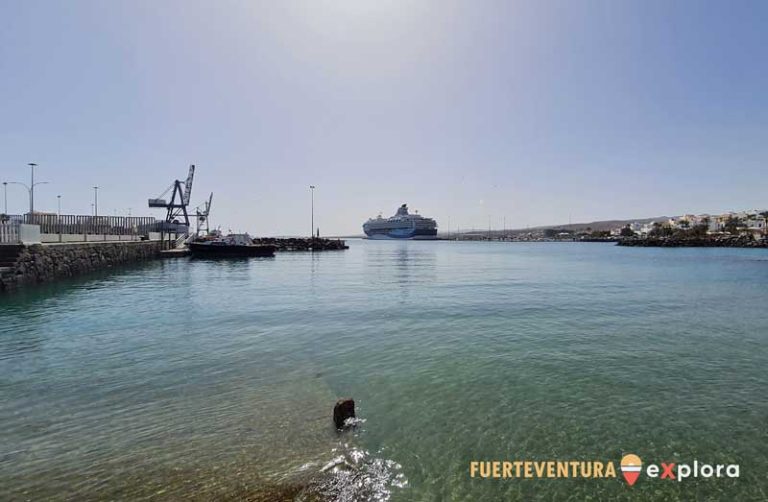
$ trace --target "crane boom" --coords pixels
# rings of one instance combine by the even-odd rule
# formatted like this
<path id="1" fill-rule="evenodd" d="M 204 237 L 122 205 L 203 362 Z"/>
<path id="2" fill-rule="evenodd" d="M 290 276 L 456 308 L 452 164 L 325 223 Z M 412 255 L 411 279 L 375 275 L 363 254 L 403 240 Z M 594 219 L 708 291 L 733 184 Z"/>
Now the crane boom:
<path id="1" fill-rule="evenodd" d="M 188 176 L 185 183 L 185 189 L 184 193 L 183 200 L 184 205 L 188 205 L 190 200 L 193 181 L 195 168 L 194 164 L 190 165 Z"/>

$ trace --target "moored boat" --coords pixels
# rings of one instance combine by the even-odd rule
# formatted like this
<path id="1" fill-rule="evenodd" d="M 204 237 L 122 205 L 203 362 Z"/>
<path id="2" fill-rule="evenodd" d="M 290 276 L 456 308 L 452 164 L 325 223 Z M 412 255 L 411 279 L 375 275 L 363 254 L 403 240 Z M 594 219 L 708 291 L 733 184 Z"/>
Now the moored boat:
<path id="1" fill-rule="evenodd" d="M 213 239 L 201 240 L 197 240 L 188 244 L 190 250 L 193 256 L 200 257 L 273 257 L 277 246 L 264 244 L 254 244 L 253 239 L 247 234 L 230 234 L 225 236 L 219 236 Z"/>

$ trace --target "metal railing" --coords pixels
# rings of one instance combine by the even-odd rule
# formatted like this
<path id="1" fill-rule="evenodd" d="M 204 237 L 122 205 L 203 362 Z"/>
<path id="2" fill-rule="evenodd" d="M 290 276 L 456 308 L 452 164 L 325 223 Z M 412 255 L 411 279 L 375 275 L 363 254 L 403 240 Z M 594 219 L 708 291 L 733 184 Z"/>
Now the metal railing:
<path id="1" fill-rule="evenodd" d="M 187 233 L 182 233 L 182 234 L 178 236 L 174 244 L 174 248 L 179 248 L 185 245 L 190 237 Z"/>
<path id="2" fill-rule="evenodd" d="M 0 244 L 16 244 L 20 242 L 20 222 L 14 221 L 10 220 L 12 221 L 0 222 Z"/>
<path id="3" fill-rule="evenodd" d="M 63 215 L 59 216 L 54 214 L 26 214 L 24 215 L 8 215 L 8 224 L 18 224 L 22 223 L 40 225 L 40 232 L 44 234 L 88 234 L 125 235 L 142 235 L 152 232 L 162 231 L 164 222 L 151 217 L 92 216 L 88 215 Z"/>

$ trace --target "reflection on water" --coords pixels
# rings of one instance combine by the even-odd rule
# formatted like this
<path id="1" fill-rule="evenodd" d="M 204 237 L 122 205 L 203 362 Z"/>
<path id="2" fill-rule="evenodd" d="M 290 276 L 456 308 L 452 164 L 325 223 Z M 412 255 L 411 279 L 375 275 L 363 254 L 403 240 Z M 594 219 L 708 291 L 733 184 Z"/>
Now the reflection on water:
<path id="1" fill-rule="evenodd" d="M 421 284 L 432 283 L 436 280 L 436 250 L 426 242 L 420 247 L 414 246 L 414 242 L 404 241 L 368 241 L 366 252 L 366 272 L 376 283 L 380 283 L 384 286 L 395 284 L 399 292 L 400 303 L 406 303 L 414 287 Z"/>
<path id="2" fill-rule="evenodd" d="M 716 493 L 718 498 L 761 500 L 766 492 L 765 419 L 768 414 L 768 318 L 760 315 L 768 299 L 765 250 L 628 249 L 601 245 L 354 241 L 346 252 L 279 254 L 272 259 L 158 261 L 34 288 L 0 299 L 0 482 L 4 500 L 152 499 L 157 500 L 441 500 L 622 499 L 627 488 L 618 482 L 560 480 L 556 483 L 475 482 L 466 478 L 470 459 L 619 459 L 624 450 L 662 461 L 701 459 L 742 464 L 742 478 L 734 482 L 638 483 L 631 493 L 643 499 L 672 500 Z M 339 435 L 330 418 L 336 398 L 354 396 L 362 422 L 353 430 Z"/>

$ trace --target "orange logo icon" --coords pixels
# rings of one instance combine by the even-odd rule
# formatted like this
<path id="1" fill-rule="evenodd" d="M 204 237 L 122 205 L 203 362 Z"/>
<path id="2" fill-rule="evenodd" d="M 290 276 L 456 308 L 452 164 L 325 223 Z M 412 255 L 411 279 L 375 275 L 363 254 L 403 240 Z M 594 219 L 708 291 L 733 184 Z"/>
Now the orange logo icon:
<path id="1" fill-rule="evenodd" d="M 637 481 L 642 469 L 642 461 L 637 455 L 631 454 L 626 454 L 621 461 L 621 472 L 627 483 L 631 486 Z"/>

